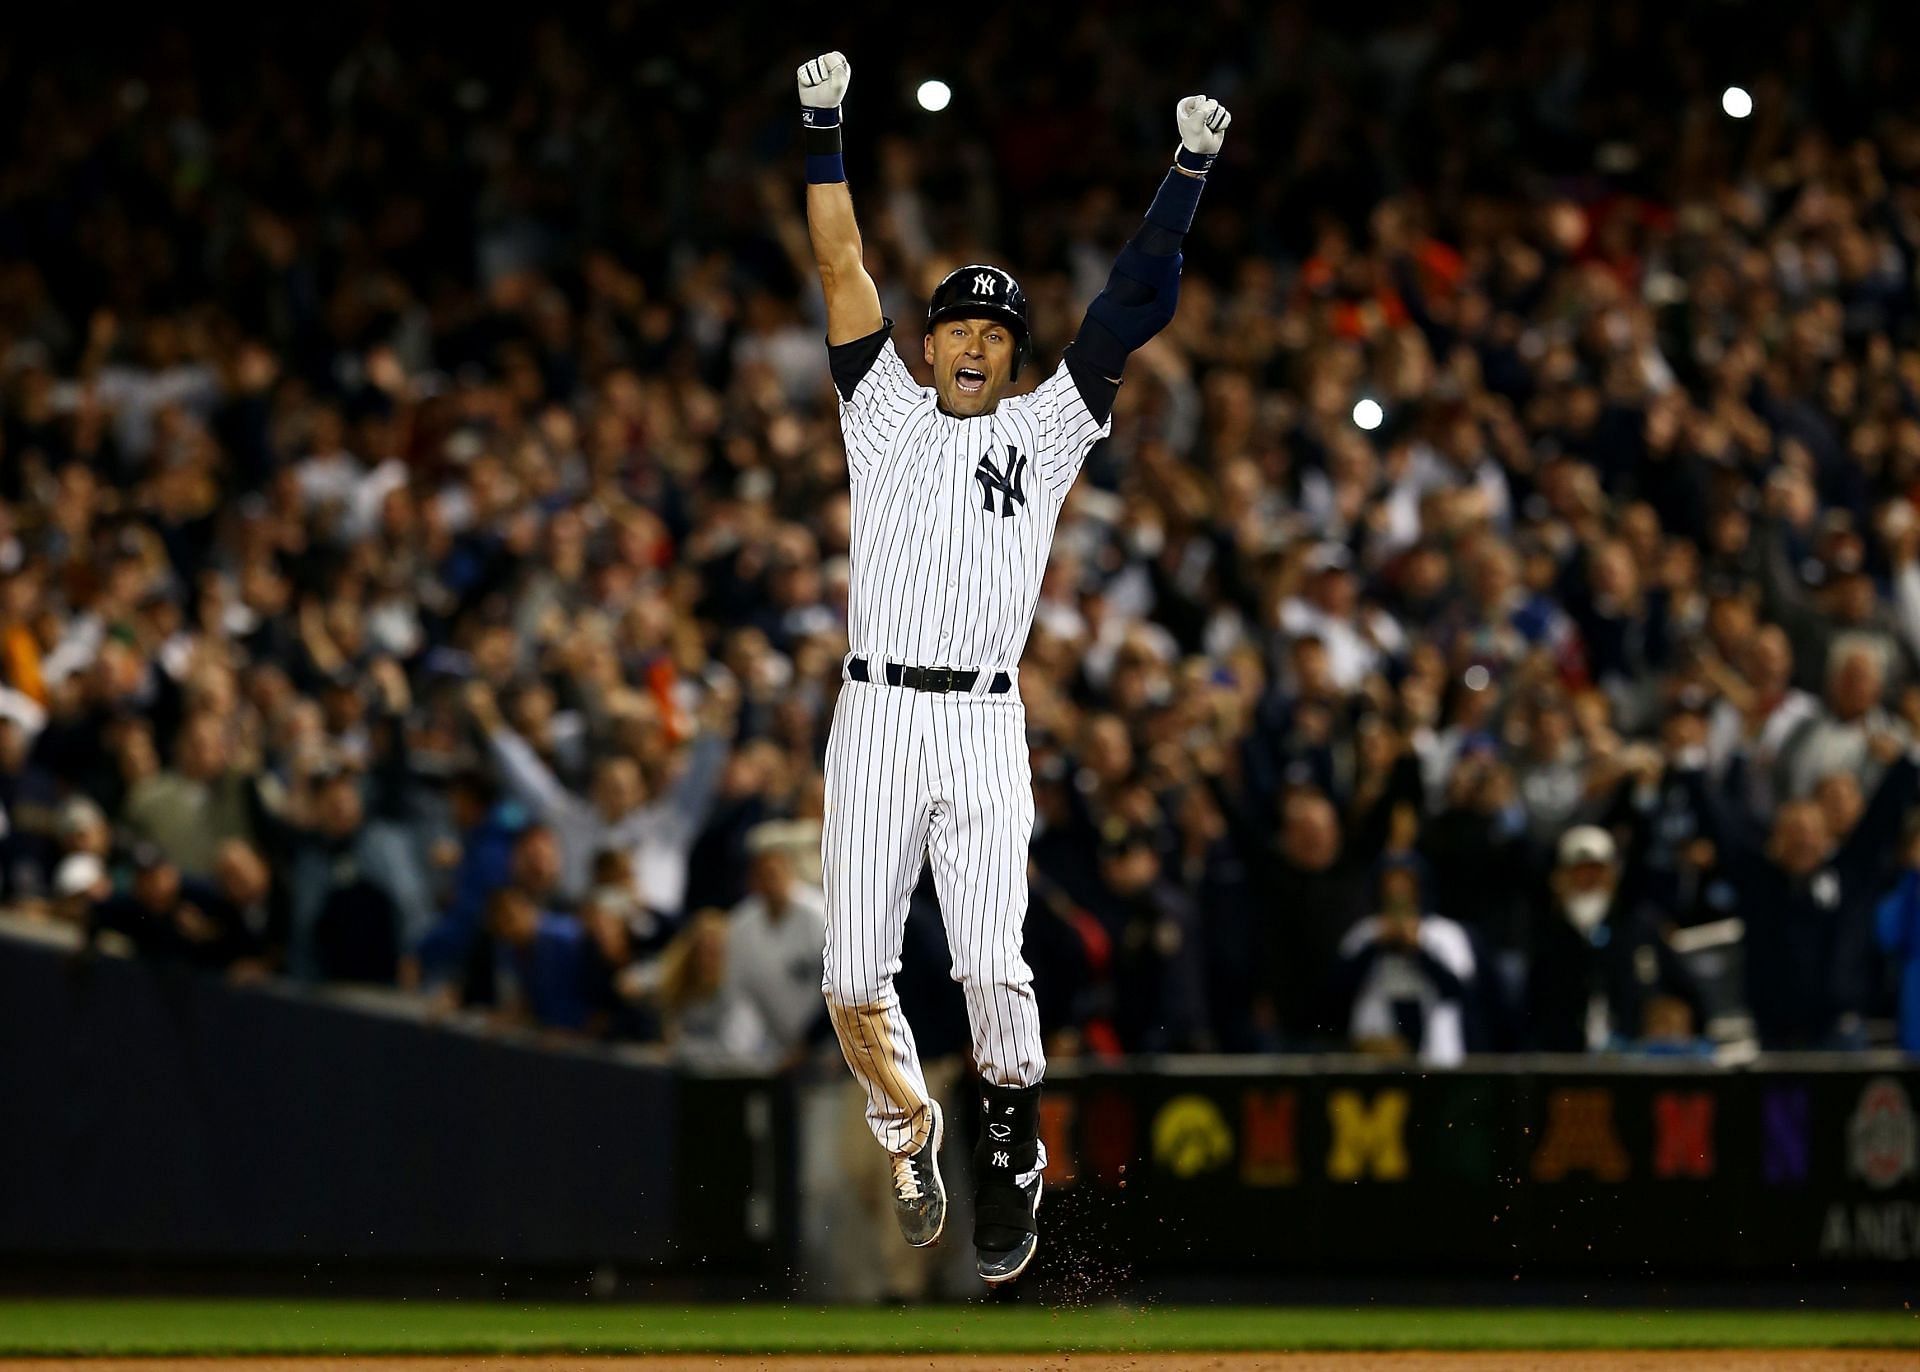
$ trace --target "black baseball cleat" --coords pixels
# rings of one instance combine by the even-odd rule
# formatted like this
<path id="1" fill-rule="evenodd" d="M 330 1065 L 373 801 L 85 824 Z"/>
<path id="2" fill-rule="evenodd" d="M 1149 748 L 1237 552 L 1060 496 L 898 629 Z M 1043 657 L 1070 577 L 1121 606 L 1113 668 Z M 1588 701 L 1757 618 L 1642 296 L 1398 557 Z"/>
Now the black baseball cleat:
<path id="1" fill-rule="evenodd" d="M 1037 1249 L 1037 1216 L 1047 1155 L 1037 1136 L 1038 1087 L 1003 1087 L 982 1084 L 982 1131 L 976 1151 L 975 1243 L 979 1276 L 991 1286 L 1013 1281 L 1028 1267 Z"/>
<path id="2" fill-rule="evenodd" d="M 982 1183 L 975 1203 L 981 1220 L 976 1226 L 976 1266 L 980 1277 L 991 1286 L 1013 1281 L 1024 1272 L 1037 1251 L 1037 1215 L 1043 1184 L 1038 1167 L 1027 1176 L 1026 1184 Z M 990 1212 L 998 1223 L 986 1219 Z"/>
<path id="3" fill-rule="evenodd" d="M 937 1103 L 930 1101 L 931 1123 L 927 1137 L 918 1151 L 910 1155 L 893 1157 L 895 1215 L 904 1238 L 912 1247 L 925 1247 L 936 1243 L 943 1231 L 947 1209 L 947 1198 L 938 1160 L 943 1128 L 942 1114 Z"/>

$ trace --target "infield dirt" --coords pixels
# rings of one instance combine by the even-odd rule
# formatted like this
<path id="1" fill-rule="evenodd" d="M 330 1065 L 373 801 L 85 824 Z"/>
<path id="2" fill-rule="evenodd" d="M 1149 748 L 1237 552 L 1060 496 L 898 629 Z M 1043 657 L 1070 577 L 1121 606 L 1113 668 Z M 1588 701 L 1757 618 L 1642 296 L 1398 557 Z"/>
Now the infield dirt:
<path id="1" fill-rule="evenodd" d="M 374 1357 L 0 1359 L 0 1372 L 52 1372 L 56 1369 L 82 1369 L 86 1372 L 337 1372 L 597 1372 L 945 1372 L 987 1372 L 991 1369 L 1037 1372 L 1914 1372 L 1914 1350 L 1772 1350 L 1417 1352 L 1047 1354 L 824 1356 L 742 1356 L 738 1355 Z"/>

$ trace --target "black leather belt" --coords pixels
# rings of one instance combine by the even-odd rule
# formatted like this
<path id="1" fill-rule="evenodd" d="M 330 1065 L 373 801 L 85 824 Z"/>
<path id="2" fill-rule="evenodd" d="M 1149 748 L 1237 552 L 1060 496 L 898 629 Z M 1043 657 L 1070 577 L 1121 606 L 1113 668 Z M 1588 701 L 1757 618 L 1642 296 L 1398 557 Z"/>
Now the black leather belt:
<path id="1" fill-rule="evenodd" d="M 936 694 L 970 692 L 981 676 L 977 670 L 958 670 L 941 667 L 920 667 L 888 662 L 884 664 L 885 684 Z M 848 662 L 848 674 L 853 681 L 868 682 L 872 681 L 867 658 L 855 657 Z M 1005 694 L 1011 687 L 1011 678 L 1006 671 L 995 671 L 988 685 L 987 694 Z"/>

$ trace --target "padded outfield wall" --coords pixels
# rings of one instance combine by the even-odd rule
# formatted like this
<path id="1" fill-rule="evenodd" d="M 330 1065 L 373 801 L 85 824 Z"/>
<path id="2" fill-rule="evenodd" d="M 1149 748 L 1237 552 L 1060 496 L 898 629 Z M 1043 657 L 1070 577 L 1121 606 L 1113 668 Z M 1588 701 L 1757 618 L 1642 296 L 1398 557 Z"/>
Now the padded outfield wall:
<path id="1" fill-rule="evenodd" d="M 0 1265 L 14 1284 L 91 1265 L 341 1274 L 522 1267 L 743 1279 L 768 1295 L 802 1287 L 799 1179 L 838 1171 L 847 1133 L 797 1128 L 796 1091 L 846 1090 L 837 1072 L 817 1086 L 753 1076 L 686 1076 L 641 1053 L 567 1047 L 431 1022 L 399 996 L 309 996 L 104 956 L 79 961 L 66 944 L 0 921 Z M 1737 1070 L 1676 1061 L 1525 1060 L 1438 1074 L 1370 1066 L 1351 1058 L 1184 1060 L 1052 1073 L 1042 1121 L 1049 1148 L 1047 1265 L 1091 1291 L 1122 1291 L 1135 1279 L 1396 1273 L 1437 1278 L 1569 1277 L 1899 1279 L 1920 1257 L 1920 1066 L 1907 1059 L 1860 1057 L 1774 1060 Z M 965 1170 L 965 1108 L 955 1118 L 947 1167 Z"/>

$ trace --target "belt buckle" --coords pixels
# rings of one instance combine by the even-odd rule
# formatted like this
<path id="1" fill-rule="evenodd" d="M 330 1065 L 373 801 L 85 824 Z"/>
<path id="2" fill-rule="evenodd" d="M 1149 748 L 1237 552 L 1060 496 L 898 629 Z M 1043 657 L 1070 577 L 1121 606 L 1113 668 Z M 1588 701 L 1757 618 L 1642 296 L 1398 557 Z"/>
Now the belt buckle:
<path id="1" fill-rule="evenodd" d="M 953 669 L 945 667 L 937 668 L 922 668 L 920 673 L 921 679 L 920 690 L 932 693 L 948 693 L 952 690 Z"/>

